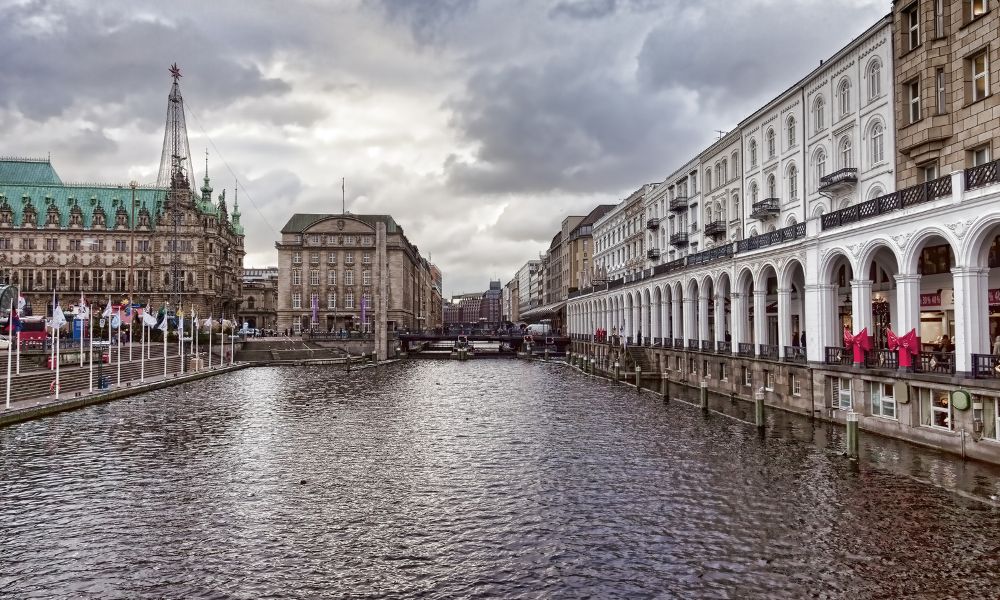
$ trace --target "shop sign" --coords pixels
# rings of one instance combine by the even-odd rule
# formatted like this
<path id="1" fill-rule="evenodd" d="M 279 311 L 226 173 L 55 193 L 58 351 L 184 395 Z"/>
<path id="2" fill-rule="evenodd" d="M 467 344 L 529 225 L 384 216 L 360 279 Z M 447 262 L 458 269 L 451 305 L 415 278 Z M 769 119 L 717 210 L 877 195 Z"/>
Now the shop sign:
<path id="1" fill-rule="evenodd" d="M 934 293 L 920 293 L 920 307 L 936 307 L 941 306 L 941 294 L 936 292 Z M 991 292 L 992 295 L 992 289 Z"/>

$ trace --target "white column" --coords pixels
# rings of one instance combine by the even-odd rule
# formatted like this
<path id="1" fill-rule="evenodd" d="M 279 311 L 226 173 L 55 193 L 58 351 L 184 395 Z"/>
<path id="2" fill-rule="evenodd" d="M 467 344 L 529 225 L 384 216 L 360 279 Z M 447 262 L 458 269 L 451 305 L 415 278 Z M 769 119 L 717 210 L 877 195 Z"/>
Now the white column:
<path id="1" fill-rule="evenodd" d="M 920 292 L 921 274 L 896 274 L 894 278 L 896 282 L 896 291 L 895 298 L 897 310 L 896 321 L 893 322 L 893 331 L 900 336 L 906 335 L 910 331 L 915 329 L 918 337 L 920 333 L 919 328 L 920 304 Z"/>
<path id="2" fill-rule="evenodd" d="M 825 346 L 842 346 L 842 339 L 836 336 L 839 335 L 836 314 L 836 286 L 832 284 L 814 284 L 805 286 L 805 311 L 801 321 L 806 333 L 806 353 L 808 362 L 823 362 L 825 358 Z"/>
<path id="3" fill-rule="evenodd" d="M 761 290 L 755 289 L 753 294 L 754 310 L 754 353 L 759 355 L 759 345 L 769 343 L 767 336 L 767 321 L 766 314 L 767 294 L 766 290 Z"/>
<path id="4" fill-rule="evenodd" d="M 729 328 L 726 317 L 725 308 L 725 297 L 717 292 L 714 297 L 715 329 L 715 338 L 712 350 L 715 351 L 718 346 L 718 342 L 724 342 L 725 338 L 725 333 Z"/>
<path id="5" fill-rule="evenodd" d="M 777 292 L 778 301 L 777 305 L 778 317 L 778 358 L 785 358 L 784 349 L 787 346 L 793 346 L 791 338 L 792 329 L 791 324 L 791 289 L 779 289 Z"/>
<path id="6" fill-rule="evenodd" d="M 683 328 L 684 324 L 682 310 L 682 300 L 673 294 L 671 303 L 672 317 L 671 344 L 672 346 L 674 337 L 679 339 L 684 337 Z"/>
<path id="7" fill-rule="evenodd" d="M 669 320 L 669 314 L 670 306 L 668 302 L 664 300 L 661 304 L 661 320 L 660 335 L 663 340 L 663 344 L 665 347 L 669 345 L 667 340 L 670 339 Z"/>
<path id="8" fill-rule="evenodd" d="M 689 298 L 685 297 L 683 300 L 683 321 L 684 345 L 686 349 L 688 339 L 693 339 L 697 336 L 695 322 L 695 298 Z"/>
<path id="9" fill-rule="evenodd" d="M 852 334 L 856 334 L 867 327 L 869 336 L 873 335 L 872 328 L 872 299 L 871 295 L 872 281 L 865 279 L 851 279 L 853 329 Z"/>
<path id="10" fill-rule="evenodd" d="M 710 298 L 705 293 L 700 291 L 698 306 L 698 321 L 697 325 L 699 342 L 709 340 L 709 335 L 710 335 L 708 314 L 709 310 L 709 302 Z"/>
<path id="11" fill-rule="evenodd" d="M 954 289 L 955 323 L 954 335 L 956 368 L 957 373 L 970 373 L 972 369 L 971 354 L 985 354 L 989 352 L 988 301 L 988 269 L 957 267 L 952 269 Z"/>
<path id="12" fill-rule="evenodd" d="M 748 314 L 747 299 L 746 293 L 734 292 L 731 295 L 731 302 L 733 318 L 733 327 L 731 333 L 731 351 L 734 355 L 738 350 L 740 343 L 747 342 L 748 332 L 748 322 L 746 316 Z"/>

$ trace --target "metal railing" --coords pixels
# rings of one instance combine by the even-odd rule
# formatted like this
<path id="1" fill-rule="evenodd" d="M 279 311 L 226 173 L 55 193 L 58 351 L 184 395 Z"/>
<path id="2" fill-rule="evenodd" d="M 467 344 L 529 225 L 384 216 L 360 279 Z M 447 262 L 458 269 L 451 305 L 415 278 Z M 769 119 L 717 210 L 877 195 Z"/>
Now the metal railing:
<path id="1" fill-rule="evenodd" d="M 747 343 L 742 342 L 738 343 L 737 354 L 742 357 L 755 357 L 754 344 L 752 343 Z"/>
<path id="2" fill-rule="evenodd" d="M 751 218 L 758 219 L 764 218 L 776 214 L 780 211 L 780 200 L 777 198 L 766 198 L 751 205 L 752 206 Z"/>
<path id="3" fill-rule="evenodd" d="M 853 360 L 852 353 L 843 347 L 825 347 L 824 352 L 824 363 L 830 365 L 851 365 Z"/>
<path id="4" fill-rule="evenodd" d="M 759 358 L 766 359 L 776 360 L 778 357 L 778 345 L 760 344 L 758 346 Z"/>
<path id="5" fill-rule="evenodd" d="M 1000 357 L 987 354 L 972 354 L 972 376 L 975 378 L 1000 378 Z"/>
<path id="6" fill-rule="evenodd" d="M 712 341 L 710 340 L 702 340 L 701 343 L 701 351 L 706 352 L 712 352 Z"/>
<path id="7" fill-rule="evenodd" d="M 687 266 L 692 266 L 710 263 L 722 259 L 731 258 L 734 254 L 735 245 L 731 243 L 727 243 L 687 256 Z"/>
<path id="8" fill-rule="evenodd" d="M 806 224 L 803 222 L 770 232 L 745 239 L 737 242 L 737 252 L 746 252 L 764 248 L 780 244 L 805 237 L 806 233 Z"/>
<path id="9" fill-rule="evenodd" d="M 720 354 L 731 354 L 731 342 L 725 341 L 716 341 L 716 352 Z"/>
<path id="10" fill-rule="evenodd" d="M 669 205 L 669 210 L 676 212 L 682 212 L 688 208 L 688 198 L 685 196 L 679 196 L 670 200 Z"/>
<path id="11" fill-rule="evenodd" d="M 726 226 L 725 222 L 720 220 L 716 220 L 706 224 L 704 230 L 704 234 L 709 236 L 724 235 L 726 234 Z"/>
<path id="12" fill-rule="evenodd" d="M 894 370 L 898 369 L 898 352 L 886 349 L 874 349 L 865 352 L 864 367 L 871 369 L 881 369 Z"/>
<path id="13" fill-rule="evenodd" d="M 783 350 L 784 354 L 783 360 L 786 362 L 803 363 L 803 364 L 807 362 L 806 349 L 799 346 L 784 346 Z"/>
<path id="14" fill-rule="evenodd" d="M 930 373 L 953 374 L 956 372 L 955 361 L 955 353 L 951 352 L 920 352 L 914 364 L 915 371 L 925 373 Z"/>
<path id="15" fill-rule="evenodd" d="M 673 348 L 676 349 L 684 349 L 684 340 L 680 338 L 674 338 L 673 341 Z"/>
<path id="16" fill-rule="evenodd" d="M 819 189 L 824 190 L 830 187 L 845 183 L 857 183 L 857 168 L 847 167 L 821 177 Z"/>
<path id="17" fill-rule="evenodd" d="M 821 220 L 821 230 L 826 230 L 873 218 L 883 214 L 943 197 L 952 194 L 951 176 L 946 176 L 888 194 L 836 211 L 822 215 Z"/>
<path id="18" fill-rule="evenodd" d="M 660 219 L 656 217 L 652 217 L 647 220 L 646 225 L 647 229 L 654 230 L 658 229 L 660 224 Z"/>
<path id="19" fill-rule="evenodd" d="M 989 163 L 966 169 L 964 174 L 965 178 L 965 188 L 968 190 L 976 189 L 992 183 L 1000 182 L 1000 159 Z"/>
<path id="20" fill-rule="evenodd" d="M 671 235 L 669 239 L 671 244 L 676 246 L 683 245 L 687 245 L 689 238 L 689 234 L 686 232 L 678 232 Z"/>
<path id="21" fill-rule="evenodd" d="M 662 346 L 663 338 L 658 337 L 654 337 L 656 338 L 653 338 L 653 346 L 656 347 L 660 347 Z"/>
<path id="22" fill-rule="evenodd" d="M 660 258 L 660 250 L 656 248 L 652 248 L 647 250 L 647 258 L 653 260 Z"/>
<path id="23" fill-rule="evenodd" d="M 700 345 L 699 340 L 695 339 L 687 339 L 687 349 L 696 351 L 700 349 Z"/>

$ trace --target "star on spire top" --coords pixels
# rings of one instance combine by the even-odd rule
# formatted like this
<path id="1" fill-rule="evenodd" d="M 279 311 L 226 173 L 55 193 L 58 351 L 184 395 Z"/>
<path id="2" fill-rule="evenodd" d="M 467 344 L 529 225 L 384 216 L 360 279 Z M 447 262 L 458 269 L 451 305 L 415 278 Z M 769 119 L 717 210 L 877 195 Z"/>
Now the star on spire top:
<path id="1" fill-rule="evenodd" d="M 175 82 L 182 77 L 180 70 L 176 62 L 171 65 L 169 71 Z"/>

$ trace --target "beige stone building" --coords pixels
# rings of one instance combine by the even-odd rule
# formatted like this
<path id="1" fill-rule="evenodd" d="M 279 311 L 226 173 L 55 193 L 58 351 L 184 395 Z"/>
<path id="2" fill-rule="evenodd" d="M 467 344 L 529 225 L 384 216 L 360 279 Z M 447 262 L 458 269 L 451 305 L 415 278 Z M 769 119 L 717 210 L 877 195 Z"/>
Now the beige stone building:
<path id="1" fill-rule="evenodd" d="M 277 295 L 278 267 L 254 268 L 244 268 L 243 281 L 243 303 L 240 310 L 241 319 L 251 328 L 271 330 L 276 329 L 277 319 Z"/>
<path id="2" fill-rule="evenodd" d="M 570 293 L 590 286 L 593 274 L 594 262 L 593 224 L 615 206 L 608 204 L 597 206 L 585 217 L 578 221 L 573 216 L 563 221 L 563 227 L 566 234 L 562 245 L 563 249 L 563 259 L 562 263 L 563 271 L 562 283 L 564 288 L 561 293 L 560 299 L 566 299 Z M 567 231 L 568 219 L 574 219 L 575 225 Z"/>
<path id="3" fill-rule="evenodd" d="M 295 214 L 287 222 L 276 245 L 278 253 L 277 329 L 294 333 L 311 330 L 324 332 L 345 330 L 377 333 L 381 331 L 435 329 L 442 324 L 442 306 L 439 282 L 430 265 L 404 235 L 402 228 L 389 215 L 358 215 L 348 214 Z"/>
<path id="4" fill-rule="evenodd" d="M 963 169 L 983 165 L 994 160 L 1000 139 L 1000 96 L 994 93 L 1000 74 L 1000 16 L 996 0 L 898 0 L 893 3 L 893 27 L 896 36 L 894 61 L 897 135 L 897 189 L 940 178 Z"/>

